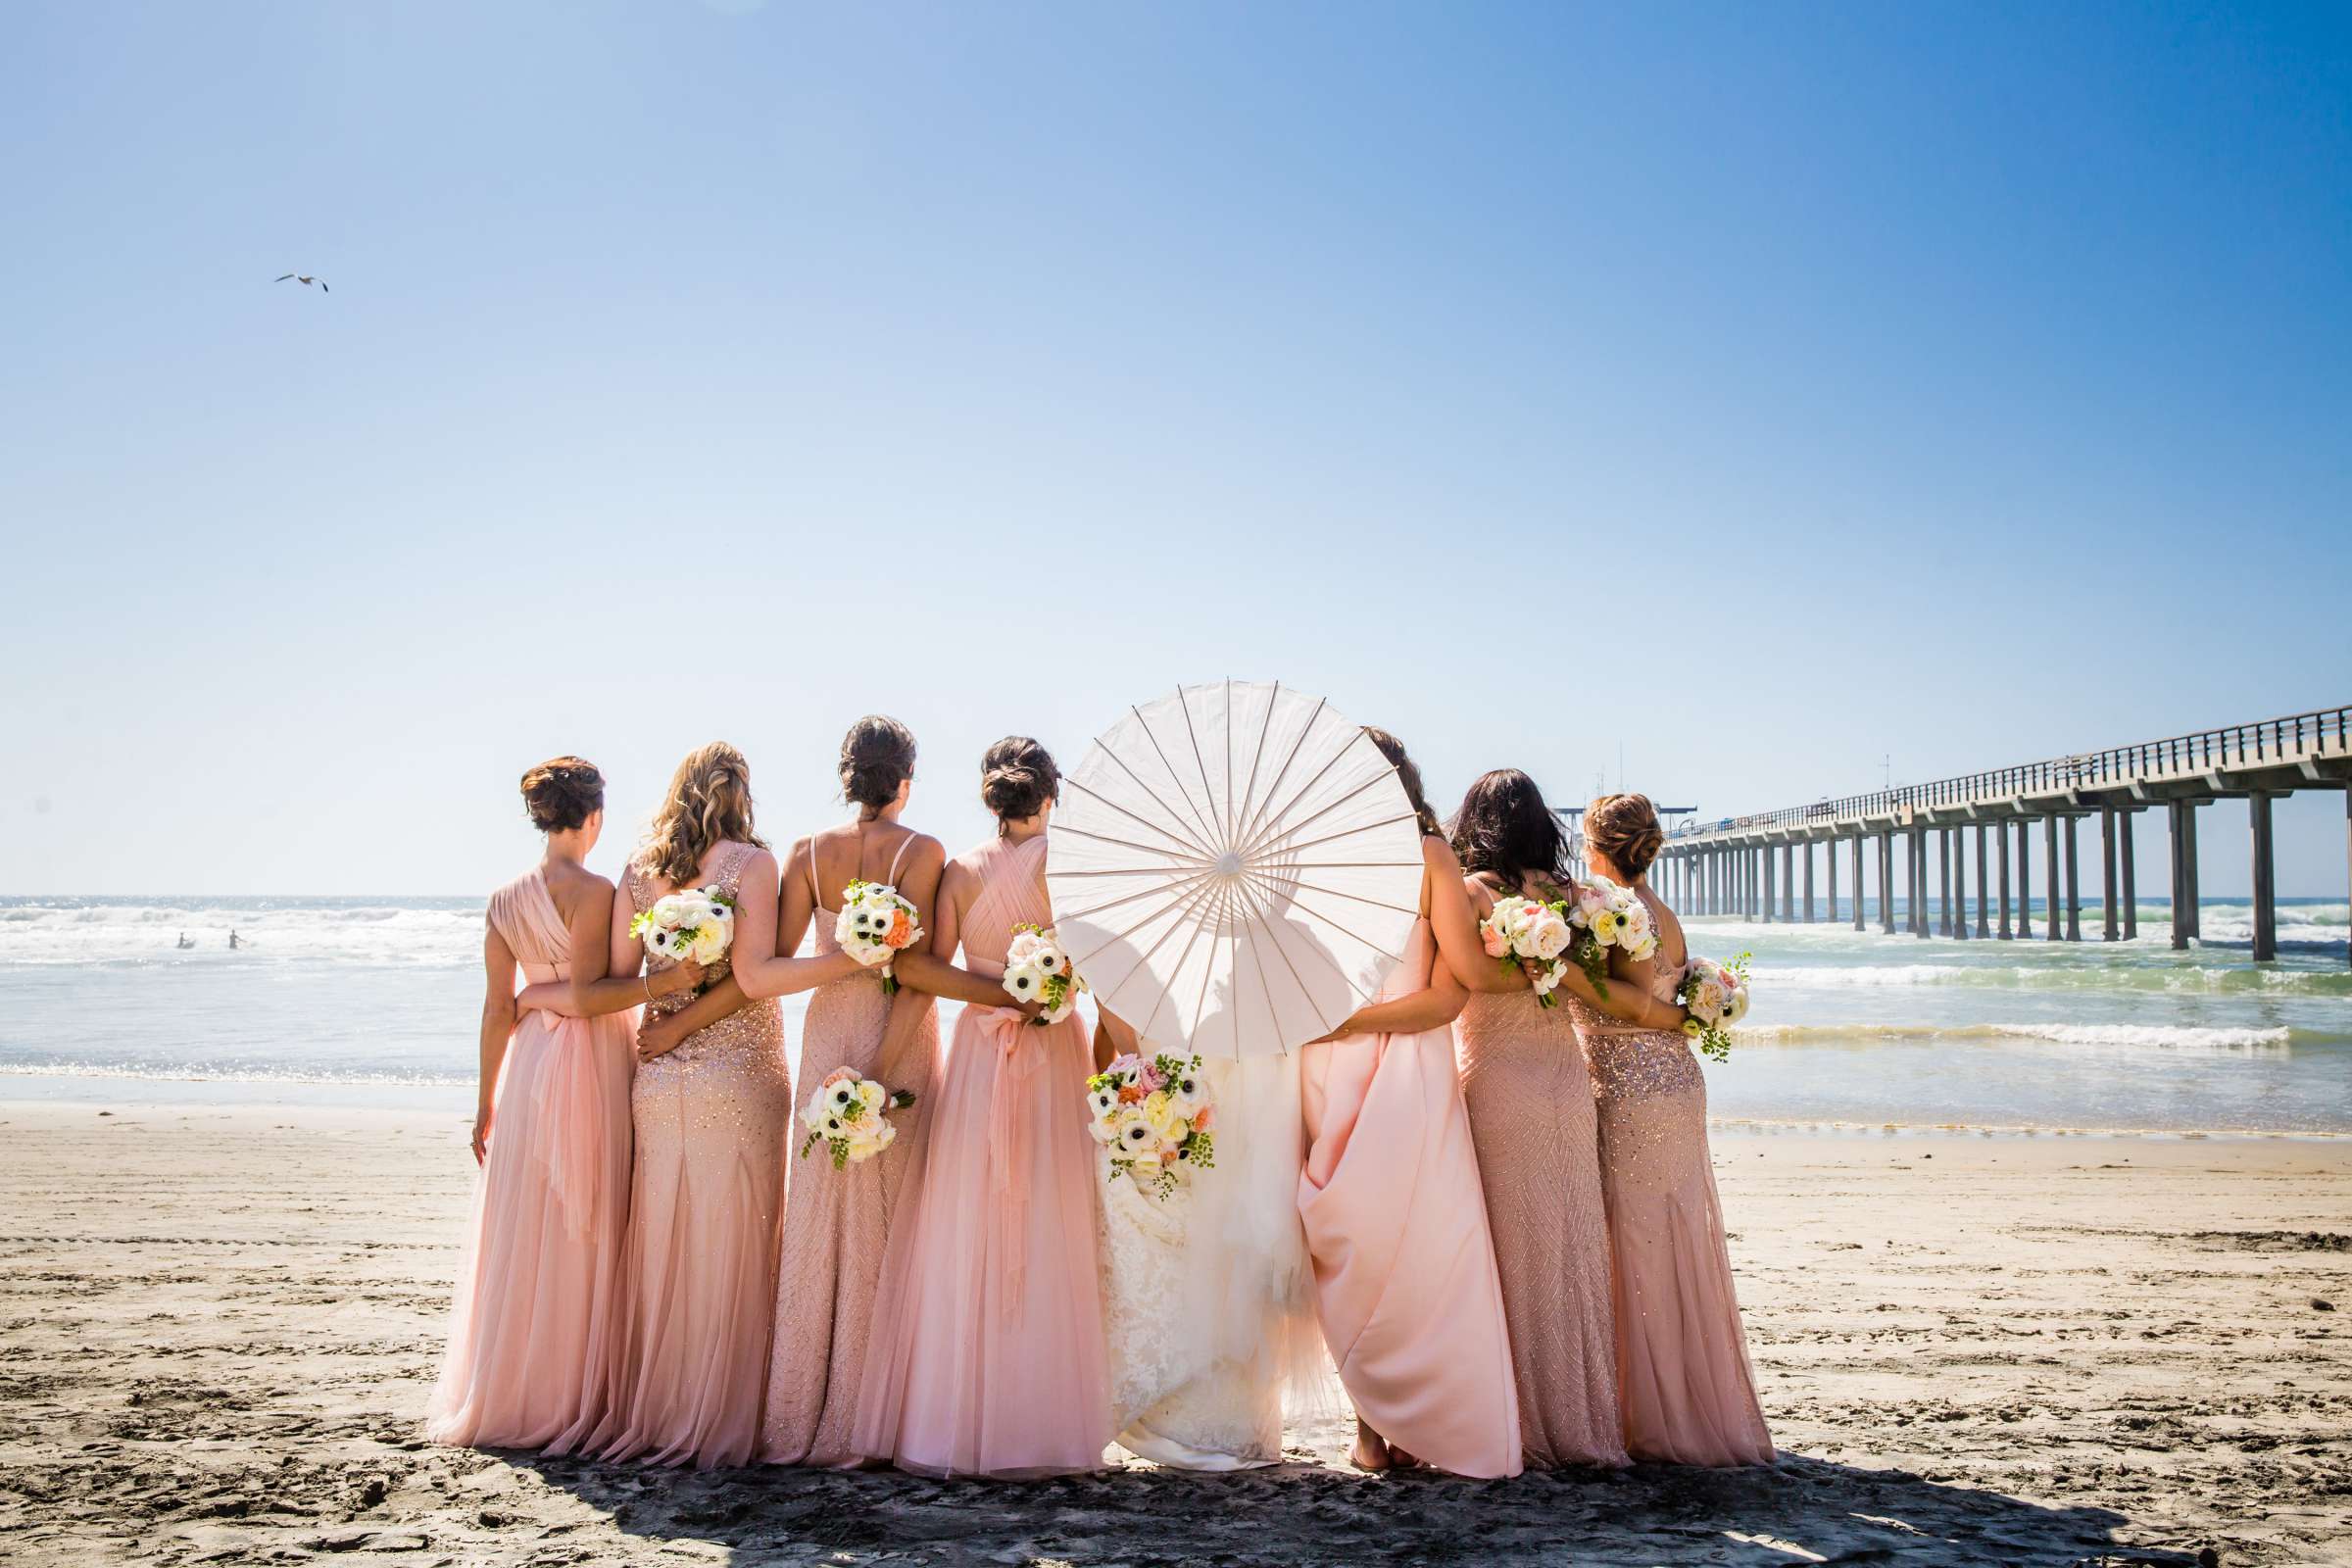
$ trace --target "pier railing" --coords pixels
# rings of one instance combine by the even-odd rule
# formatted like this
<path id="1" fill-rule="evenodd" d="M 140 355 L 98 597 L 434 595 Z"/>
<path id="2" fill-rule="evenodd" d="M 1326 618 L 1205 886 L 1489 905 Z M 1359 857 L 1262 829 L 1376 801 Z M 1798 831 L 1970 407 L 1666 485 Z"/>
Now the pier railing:
<path id="1" fill-rule="evenodd" d="M 1922 808 L 1941 808 L 2194 777 L 2224 769 L 2289 763 L 2316 758 L 2352 757 L 2352 705 L 2224 727 L 1749 815 L 1681 824 L 1670 833 L 1669 840 L 1780 828 L 1819 827 L 1829 822 L 1903 816 Z"/>

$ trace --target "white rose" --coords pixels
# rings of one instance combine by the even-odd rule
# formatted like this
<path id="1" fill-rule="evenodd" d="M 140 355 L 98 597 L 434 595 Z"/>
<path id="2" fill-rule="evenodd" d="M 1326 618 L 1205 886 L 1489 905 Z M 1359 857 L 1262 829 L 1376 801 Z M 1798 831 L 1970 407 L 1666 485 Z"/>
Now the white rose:
<path id="1" fill-rule="evenodd" d="M 1033 959 L 1045 945 L 1043 939 L 1038 933 L 1030 931 L 1016 932 L 1007 948 L 1007 963 L 1026 963 Z"/>
<path id="2" fill-rule="evenodd" d="M 1743 987 L 1730 993 L 1722 1021 L 1728 1025 L 1736 1025 L 1743 1019 L 1749 1008 L 1749 994 Z"/>
<path id="3" fill-rule="evenodd" d="M 1556 958 L 1564 952 L 1572 937 L 1571 927 L 1557 912 L 1544 909 L 1533 923 L 1526 938 L 1529 955 L 1546 963 Z"/>
<path id="4" fill-rule="evenodd" d="M 869 1110 L 878 1110 L 883 1106 L 889 1095 L 883 1085 L 871 1080 L 860 1080 L 856 1085 L 857 1098 Z"/>

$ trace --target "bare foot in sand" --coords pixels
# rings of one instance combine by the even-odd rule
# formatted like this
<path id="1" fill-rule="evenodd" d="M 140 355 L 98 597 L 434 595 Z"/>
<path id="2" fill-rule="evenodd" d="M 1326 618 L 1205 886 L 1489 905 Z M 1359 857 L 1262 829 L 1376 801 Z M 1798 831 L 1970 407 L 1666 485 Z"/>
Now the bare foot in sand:
<path id="1" fill-rule="evenodd" d="M 1401 1449 L 1394 1447 L 1377 1432 L 1359 1417 L 1357 1423 L 1357 1436 L 1348 1457 L 1353 1468 L 1369 1473 L 1380 1473 L 1393 1469 L 1417 1467 L 1421 1461 Z"/>

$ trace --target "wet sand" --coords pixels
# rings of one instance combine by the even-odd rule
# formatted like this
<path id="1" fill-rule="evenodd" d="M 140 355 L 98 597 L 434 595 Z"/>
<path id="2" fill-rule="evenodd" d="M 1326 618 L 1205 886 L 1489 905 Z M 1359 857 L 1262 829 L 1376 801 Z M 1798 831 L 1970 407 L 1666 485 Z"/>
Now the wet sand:
<path id="1" fill-rule="evenodd" d="M 2226 1563 L 2352 1562 L 2352 1142 L 1720 1131 L 1716 1158 L 1766 1412 L 1786 1456 L 1771 1470 L 1545 1475 L 1491 1484 L 1348 1471 L 1340 1423 L 1293 1432 L 1294 1462 L 1245 1477 L 1194 1477 L 1137 1466 L 1099 1477 L 1013 1486 L 768 1470 L 703 1475 L 433 1448 L 418 1436 L 471 1172 L 460 1119 L 430 1112 L 0 1103 L 0 1540 L 12 1564 L 283 1563 L 353 1554 L 369 1563 L 1108 1564 L 1611 1563 L 2192 1563 L 2209 1547 Z"/>

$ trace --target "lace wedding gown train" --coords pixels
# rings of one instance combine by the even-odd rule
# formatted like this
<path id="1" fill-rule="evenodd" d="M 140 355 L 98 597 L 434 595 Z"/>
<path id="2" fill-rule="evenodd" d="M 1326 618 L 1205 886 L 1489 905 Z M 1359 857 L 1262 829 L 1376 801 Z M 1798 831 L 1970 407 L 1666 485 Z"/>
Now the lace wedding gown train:
<path id="1" fill-rule="evenodd" d="M 1112 1172 L 1107 1150 L 1099 1154 L 1105 1313 L 1117 1442 L 1139 1457 L 1184 1469 L 1229 1472 L 1281 1461 L 1285 1396 L 1312 1392 L 1330 1377 L 1313 1310 L 1310 1272 L 1295 1197 L 1303 1155 L 1297 1057 L 1203 1064 L 1214 1111 L 1215 1162 L 1165 1197 Z"/>

